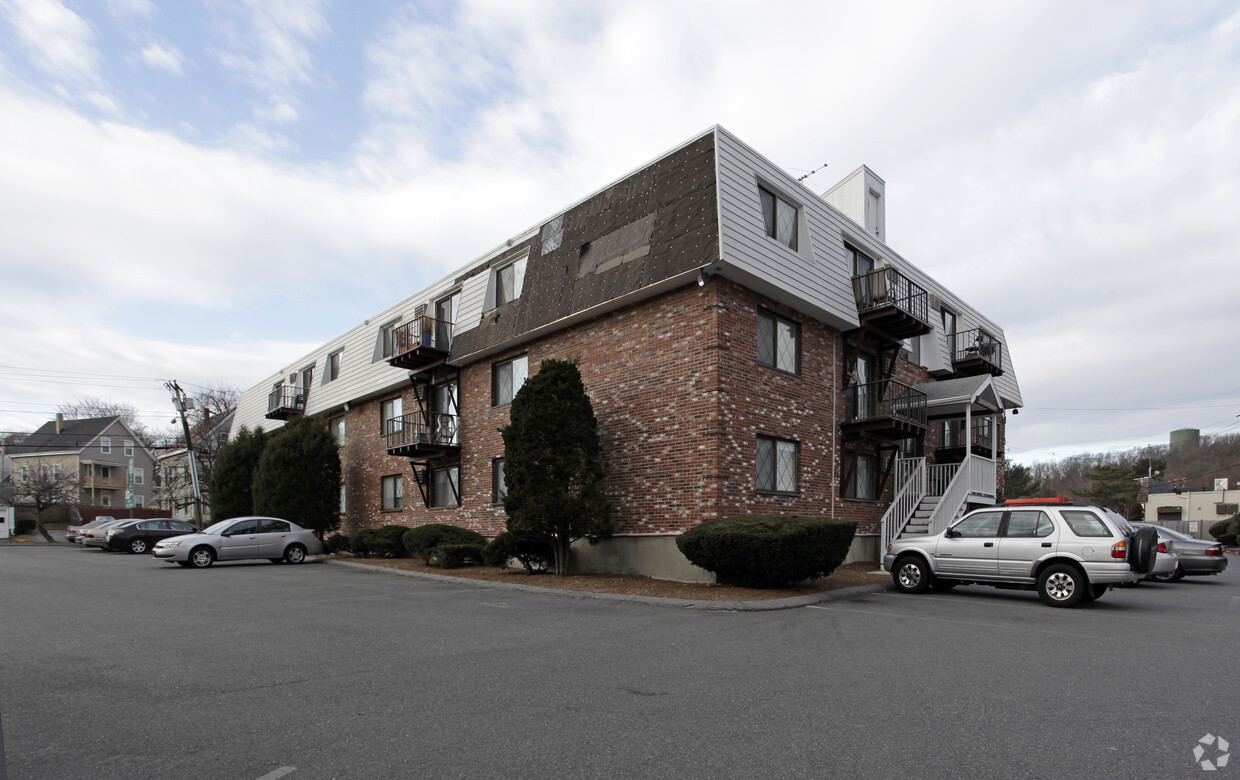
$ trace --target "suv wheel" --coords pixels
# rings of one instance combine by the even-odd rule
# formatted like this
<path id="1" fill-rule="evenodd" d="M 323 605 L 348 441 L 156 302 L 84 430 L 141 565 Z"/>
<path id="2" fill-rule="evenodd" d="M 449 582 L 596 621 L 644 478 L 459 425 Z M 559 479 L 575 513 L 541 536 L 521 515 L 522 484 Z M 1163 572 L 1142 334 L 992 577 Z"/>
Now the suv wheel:
<path id="1" fill-rule="evenodd" d="M 1037 589 L 1040 597 L 1047 605 L 1059 607 L 1071 607 L 1079 603 L 1086 597 L 1089 584 L 1082 572 L 1074 566 L 1067 564 L 1056 564 L 1046 568 L 1040 575 L 1037 582 Z"/>
<path id="2" fill-rule="evenodd" d="M 897 560 L 892 570 L 893 582 L 897 590 L 906 593 L 923 593 L 931 586 L 932 578 L 927 562 L 915 555 L 911 555 Z"/>

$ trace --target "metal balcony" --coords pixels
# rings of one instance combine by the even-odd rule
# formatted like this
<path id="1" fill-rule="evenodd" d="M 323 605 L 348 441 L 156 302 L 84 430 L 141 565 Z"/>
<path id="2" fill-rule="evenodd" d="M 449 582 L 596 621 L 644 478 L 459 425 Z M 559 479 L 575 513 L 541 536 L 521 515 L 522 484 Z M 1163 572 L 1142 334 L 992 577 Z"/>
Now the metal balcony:
<path id="1" fill-rule="evenodd" d="M 391 366 L 414 371 L 421 371 L 446 361 L 451 347 L 453 323 L 422 315 L 393 330 L 391 350 L 388 361 Z"/>
<path id="2" fill-rule="evenodd" d="M 975 376 L 983 374 L 998 376 L 1003 375 L 1002 362 L 1002 344 L 980 329 L 972 329 L 955 334 L 953 341 L 952 358 L 953 369 L 957 376 Z"/>
<path id="3" fill-rule="evenodd" d="M 282 386 L 268 395 L 268 410 L 266 416 L 269 419 L 287 420 L 291 417 L 304 414 L 306 399 L 305 390 L 294 386 Z"/>
<path id="4" fill-rule="evenodd" d="M 927 401 L 925 393 L 895 380 L 886 380 L 847 387 L 845 394 L 845 415 L 840 427 L 846 434 L 863 435 L 884 439 L 897 440 L 917 436 L 927 428 Z"/>
<path id="5" fill-rule="evenodd" d="M 442 457 L 460 453 L 459 416 L 446 413 L 420 411 L 386 420 L 385 431 L 387 454 L 416 460 Z"/>
<path id="6" fill-rule="evenodd" d="M 861 323 L 896 339 L 903 339 L 928 333 L 931 329 L 929 317 L 929 295 L 925 290 L 892 267 L 885 267 L 852 277 L 853 288 L 859 316 Z"/>

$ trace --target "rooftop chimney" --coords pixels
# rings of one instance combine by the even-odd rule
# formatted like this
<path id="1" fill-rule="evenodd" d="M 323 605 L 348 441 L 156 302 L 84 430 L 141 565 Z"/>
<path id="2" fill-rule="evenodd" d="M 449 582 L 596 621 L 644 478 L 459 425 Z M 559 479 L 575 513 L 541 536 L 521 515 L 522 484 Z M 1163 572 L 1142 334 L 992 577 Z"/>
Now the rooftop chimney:
<path id="1" fill-rule="evenodd" d="M 55 433 L 60 435 L 64 419 L 64 415 L 58 412 L 55 417 Z"/>

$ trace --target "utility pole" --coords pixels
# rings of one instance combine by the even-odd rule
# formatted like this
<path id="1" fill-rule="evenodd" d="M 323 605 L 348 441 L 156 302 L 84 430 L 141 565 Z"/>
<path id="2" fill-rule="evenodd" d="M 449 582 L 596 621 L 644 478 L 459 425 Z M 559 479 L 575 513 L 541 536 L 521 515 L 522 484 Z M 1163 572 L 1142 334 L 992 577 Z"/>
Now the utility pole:
<path id="1" fill-rule="evenodd" d="M 193 399 L 186 399 L 183 391 L 175 380 L 171 380 L 164 385 L 172 394 L 172 402 L 179 415 L 183 428 L 188 464 L 188 468 L 191 479 L 194 498 L 193 507 L 193 524 L 202 529 L 202 504 L 200 484 L 198 474 L 196 457 L 193 449 L 190 431 L 186 416 L 186 410 L 193 408 Z"/>

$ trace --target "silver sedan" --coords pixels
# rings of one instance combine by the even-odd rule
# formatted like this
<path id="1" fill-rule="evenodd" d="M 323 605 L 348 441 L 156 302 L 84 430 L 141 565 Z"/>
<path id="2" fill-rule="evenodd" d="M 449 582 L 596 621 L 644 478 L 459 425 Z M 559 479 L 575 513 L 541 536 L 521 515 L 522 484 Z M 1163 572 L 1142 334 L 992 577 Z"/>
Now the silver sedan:
<path id="1" fill-rule="evenodd" d="M 157 543 L 152 551 L 155 558 L 189 567 L 206 568 L 217 560 L 268 559 L 275 563 L 302 563 L 309 554 L 321 554 L 324 548 L 314 532 L 279 518 L 250 516 L 235 518 L 215 523 L 202 532 L 169 538 Z"/>

